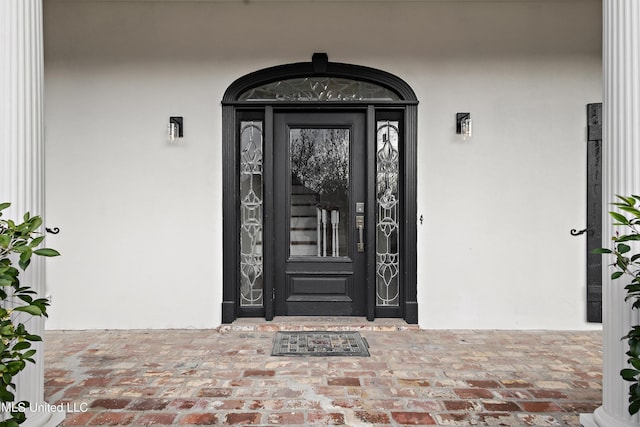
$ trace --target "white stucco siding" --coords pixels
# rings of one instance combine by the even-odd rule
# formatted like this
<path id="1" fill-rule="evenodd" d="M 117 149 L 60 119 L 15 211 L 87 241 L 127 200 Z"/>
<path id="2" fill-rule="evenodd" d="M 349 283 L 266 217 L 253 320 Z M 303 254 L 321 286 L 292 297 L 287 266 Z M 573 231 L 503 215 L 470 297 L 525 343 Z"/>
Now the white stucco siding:
<path id="1" fill-rule="evenodd" d="M 601 101 L 601 4 L 595 0 L 491 2 L 133 2 L 49 0 L 45 1 L 46 193 L 48 225 L 61 227 L 61 233 L 48 239 L 64 255 L 48 264 L 48 281 L 53 300 L 48 328 L 143 328 L 216 327 L 221 320 L 222 266 L 221 99 L 226 87 L 239 76 L 269 66 L 310 60 L 312 52 L 327 52 L 330 60 L 374 67 L 399 75 L 413 87 L 419 99 L 418 168 L 418 234 L 418 296 L 422 328 L 534 328 L 571 329 L 590 328 L 585 319 L 584 237 L 571 237 L 568 230 L 585 226 L 586 103 Z M 185 139 L 181 145 L 168 145 L 164 132 L 170 115 L 185 116 Z M 475 136 L 464 143 L 455 134 L 455 112 L 471 111 Z"/>
<path id="2" fill-rule="evenodd" d="M 599 98 L 588 86 L 598 87 L 598 75 L 576 77 L 580 70 L 594 66 L 588 57 L 578 58 L 546 58 L 519 63 L 477 61 L 458 65 L 477 77 L 461 84 L 469 99 L 450 100 L 446 96 L 446 88 L 455 85 L 456 76 L 452 66 L 439 71 L 437 79 L 445 84 L 431 88 L 442 102 L 419 124 L 429 135 L 419 154 L 426 167 L 420 177 L 418 215 L 425 215 L 424 225 L 418 228 L 419 238 L 418 250 L 427 262 L 419 264 L 420 290 L 420 301 L 428 306 L 421 308 L 420 323 L 443 328 L 487 327 L 492 328 L 575 328 L 581 326 L 585 308 L 584 239 L 570 236 L 569 229 L 583 227 L 585 219 L 585 104 Z M 474 138 L 464 142 L 453 135 L 451 116 L 453 111 L 470 111 L 474 122 Z M 518 85 L 508 73 L 527 75 Z M 577 80 L 582 80 L 584 94 L 575 88 Z"/>
<path id="3" fill-rule="evenodd" d="M 54 301 L 50 325 L 66 319 L 63 328 L 188 327 L 203 327 L 216 323 L 214 300 L 219 297 L 214 286 L 203 286 L 220 281 L 215 272 L 221 269 L 220 251 L 215 243 L 220 226 L 220 155 L 219 134 L 214 125 L 221 111 L 209 98 L 212 94 L 201 84 L 204 78 L 165 67 L 152 70 L 133 65 L 113 69 L 80 65 L 76 68 L 61 70 L 56 83 L 49 88 L 48 98 L 62 101 L 49 111 L 47 128 L 59 132 L 58 144 L 52 136 L 47 145 L 48 200 L 52 207 L 48 222 L 61 228 L 61 234 L 48 240 L 65 254 L 63 263 L 49 263 L 48 277 Z M 180 145 L 170 145 L 166 140 L 166 126 L 170 115 L 185 116 L 185 139 Z M 161 86 L 176 80 L 175 91 Z"/>

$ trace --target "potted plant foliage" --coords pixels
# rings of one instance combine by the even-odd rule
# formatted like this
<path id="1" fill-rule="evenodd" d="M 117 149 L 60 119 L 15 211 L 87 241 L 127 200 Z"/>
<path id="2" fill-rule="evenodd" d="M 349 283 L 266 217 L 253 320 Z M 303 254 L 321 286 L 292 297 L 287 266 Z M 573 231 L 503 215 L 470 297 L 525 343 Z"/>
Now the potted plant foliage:
<path id="1" fill-rule="evenodd" d="M 592 252 L 603 254 L 611 254 L 615 256 L 615 262 L 611 264 L 615 269 L 611 276 L 612 280 L 624 278 L 631 281 L 625 286 L 627 293 L 625 300 L 632 301 L 632 309 L 640 309 L 640 251 L 637 243 L 640 239 L 640 196 L 636 195 L 625 197 L 617 195 L 619 202 L 613 203 L 621 212 L 608 212 L 615 221 L 613 225 L 625 227 L 625 233 L 616 232 L 612 238 L 613 244 L 613 249 L 604 248 L 596 249 Z M 629 348 L 627 352 L 629 367 L 621 370 L 620 374 L 625 381 L 631 382 L 629 389 L 629 403 L 628 410 L 631 415 L 638 413 L 640 409 L 640 325 L 633 325 L 631 329 L 622 339 L 627 339 Z"/>
<path id="2" fill-rule="evenodd" d="M 56 250 L 47 248 L 37 249 L 45 238 L 39 231 L 43 222 L 39 216 L 31 216 L 28 212 L 24 215 L 21 223 L 2 218 L 2 211 L 9 207 L 11 203 L 0 203 L 0 402 L 4 403 L 3 411 L 0 417 L 0 427 L 15 427 L 26 420 L 25 408 L 29 408 L 30 402 L 15 402 L 16 386 L 13 379 L 30 363 L 35 363 L 33 357 L 36 352 L 31 343 L 42 340 L 40 336 L 29 333 L 26 325 L 32 317 L 47 316 L 48 299 L 39 297 L 33 288 L 20 282 L 20 272 L 26 270 L 30 264 L 33 255 L 50 257 L 60 255 Z"/>

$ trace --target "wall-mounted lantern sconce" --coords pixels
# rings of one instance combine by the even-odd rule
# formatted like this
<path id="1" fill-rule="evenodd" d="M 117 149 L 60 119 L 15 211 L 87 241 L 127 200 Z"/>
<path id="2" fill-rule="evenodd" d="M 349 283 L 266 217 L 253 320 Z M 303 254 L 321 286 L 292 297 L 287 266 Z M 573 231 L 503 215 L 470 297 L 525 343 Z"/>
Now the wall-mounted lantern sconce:
<path id="1" fill-rule="evenodd" d="M 168 128 L 168 141 L 174 143 L 177 138 L 183 138 L 183 117 L 171 116 L 169 121 Z"/>
<path id="2" fill-rule="evenodd" d="M 470 113 L 456 113 L 456 134 L 462 135 L 464 140 L 472 137 L 472 121 L 470 117 Z"/>

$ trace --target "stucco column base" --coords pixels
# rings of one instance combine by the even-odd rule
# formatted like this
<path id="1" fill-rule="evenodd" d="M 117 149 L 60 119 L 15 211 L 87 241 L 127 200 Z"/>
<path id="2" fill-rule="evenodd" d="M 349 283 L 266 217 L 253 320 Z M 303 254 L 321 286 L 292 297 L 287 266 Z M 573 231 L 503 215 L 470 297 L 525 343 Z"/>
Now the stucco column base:
<path id="1" fill-rule="evenodd" d="M 58 425 L 64 421 L 65 417 L 65 412 L 38 412 L 40 413 L 29 414 L 27 420 L 20 427 L 54 427 Z"/>
<path id="2" fill-rule="evenodd" d="M 588 427 L 636 427 L 639 425 L 637 423 L 630 421 L 621 420 L 609 414 L 605 411 L 603 407 L 600 407 L 595 410 L 593 414 L 580 414 L 580 421 L 583 427 Z"/>

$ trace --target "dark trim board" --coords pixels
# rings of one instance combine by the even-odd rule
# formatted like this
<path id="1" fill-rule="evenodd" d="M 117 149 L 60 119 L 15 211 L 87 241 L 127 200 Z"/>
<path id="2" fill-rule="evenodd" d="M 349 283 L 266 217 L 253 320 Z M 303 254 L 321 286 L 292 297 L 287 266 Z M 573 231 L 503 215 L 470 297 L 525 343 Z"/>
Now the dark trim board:
<path id="1" fill-rule="evenodd" d="M 591 251 L 602 246 L 602 133 L 602 103 L 587 104 L 587 120 L 588 126 L 587 149 L 587 227 L 586 240 L 587 252 L 586 256 L 587 268 L 587 322 L 602 323 L 602 255 L 592 253 Z"/>
<path id="2" fill-rule="evenodd" d="M 265 187 L 264 208 L 264 242 L 265 250 L 269 253 L 274 253 L 274 246 L 275 242 L 274 231 L 274 223 L 272 202 L 274 197 L 273 190 L 274 186 L 273 157 L 274 146 L 273 141 L 273 108 L 266 105 L 264 117 L 265 124 L 264 169 L 264 183 Z M 275 269 L 273 263 L 267 263 L 263 268 L 265 280 L 264 284 L 265 292 L 265 298 L 264 303 L 266 320 L 272 320 L 275 315 L 275 286 L 274 288 Z"/>
<path id="3" fill-rule="evenodd" d="M 376 174 L 372 167 L 367 170 L 366 182 L 367 188 L 366 194 L 368 198 L 364 201 L 369 208 L 366 216 L 369 220 L 376 215 L 372 214 L 372 208 L 375 203 L 373 195 L 375 191 L 376 179 Z M 375 295 L 375 278 L 373 273 L 376 260 L 374 251 L 368 251 L 366 260 L 367 266 L 366 271 L 367 277 L 367 295 Z M 367 146 L 372 146 L 375 142 L 375 131 L 376 111 L 374 105 L 367 106 L 366 119 Z M 366 316 L 369 321 L 374 321 L 376 314 L 375 300 L 369 297 L 366 302 Z M 369 222 L 366 227 L 367 232 L 366 239 L 370 242 L 375 240 L 375 231 Z M 367 150 L 367 163 L 370 165 L 375 163 L 375 156 L 372 150 Z"/>
<path id="4" fill-rule="evenodd" d="M 383 309 L 375 306 L 374 277 L 368 276 L 368 286 L 366 306 L 366 316 L 370 321 L 377 317 L 402 317 L 409 323 L 416 324 L 418 320 L 416 260 L 417 131 L 417 98 L 410 86 L 400 78 L 389 73 L 369 67 L 329 62 L 325 54 L 315 54 L 312 61 L 276 66 L 257 71 L 241 77 L 231 84 L 225 93 L 222 101 L 223 173 L 223 288 L 222 323 L 231 323 L 238 317 L 265 317 L 268 321 L 274 318 L 274 267 L 265 262 L 264 307 L 251 309 L 239 307 L 239 193 L 238 170 L 239 156 L 238 137 L 239 115 L 258 115 L 264 120 L 265 184 L 265 197 L 263 235 L 265 253 L 273 253 L 274 229 L 273 206 L 267 205 L 274 196 L 267 193 L 273 186 L 273 123 L 274 111 L 323 111 L 357 110 L 365 112 L 368 143 L 375 143 L 375 123 L 378 118 L 397 117 L 401 122 L 403 137 L 401 168 L 403 179 L 401 186 L 401 225 L 400 246 L 401 262 L 400 269 L 401 303 L 398 309 Z M 378 84 L 394 92 L 400 97 L 399 101 L 310 102 L 306 101 L 269 102 L 239 101 L 238 97 L 246 91 L 260 85 L 284 79 L 316 76 L 329 76 L 359 80 Z M 375 171 L 369 170 L 367 176 L 368 194 L 375 194 Z M 367 218 L 371 218 L 375 201 L 372 196 L 367 196 Z M 375 254 L 370 253 L 367 259 L 367 271 L 375 271 Z M 367 223 L 367 240 L 375 241 L 374 228 Z M 367 160 L 372 165 L 373 157 Z"/>
<path id="5" fill-rule="evenodd" d="M 238 258 L 239 248 L 237 236 L 238 223 L 237 207 L 239 203 L 235 167 L 230 169 L 223 166 L 223 244 L 224 248 L 223 259 L 223 290 L 222 323 L 231 323 L 237 316 L 237 286 L 227 286 L 228 283 L 238 283 Z M 234 143 L 230 143 L 226 141 L 235 141 L 237 138 L 235 130 L 235 108 L 228 106 L 223 106 L 222 110 L 223 130 L 223 140 L 222 155 L 223 165 L 235 165 L 237 161 L 237 151 Z"/>
<path id="6" fill-rule="evenodd" d="M 411 324 L 418 324 L 417 279 L 417 258 L 416 254 L 417 238 L 417 207 L 416 203 L 417 195 L 417 105 L 407 106 L 405 113 L 405 123 L 404 170 L 405 181 L 404 192 L 404 243 L 403 265 L 404 293 L 404 319 Z"/>

